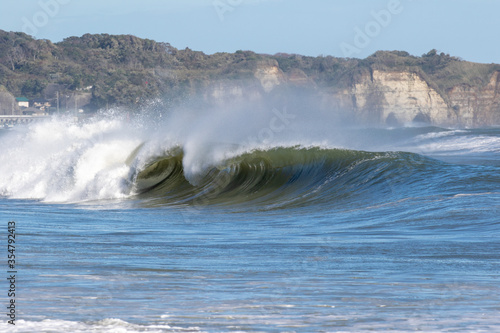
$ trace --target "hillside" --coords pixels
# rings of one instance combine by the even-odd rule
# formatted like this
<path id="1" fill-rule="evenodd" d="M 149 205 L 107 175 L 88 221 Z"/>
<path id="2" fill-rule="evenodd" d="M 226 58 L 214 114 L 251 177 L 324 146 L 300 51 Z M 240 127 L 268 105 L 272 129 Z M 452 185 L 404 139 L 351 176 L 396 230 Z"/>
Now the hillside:
<path id="1" fill-rule="evenodd" d="M 380 51 L 365 59 L 349 59 L 329 57 L 310 57 L 286 54 L 264 55 L 248 51 L 208 55 L 188 49 L 179 50 L 168 44 L 126 35 L 115 36 L 104 34 L 68 38 L 59 43 L 35 39 L 23 33 L 0 31 L 0 110 L 12 108 L 3 104 L 15 97 L 43 98 L 54 101 L 58 92 L 61 106 L 77 105 L 89 112 L 115 105 L 138 110 L 152 99 L 161 98 L 171 104 L 175 104 L 190 96 L 204 95 L 211 104 L 238 97 L 245 98 L 251 95 L 258 99 L 281 96 L 283 92 L 297 89 L 308 91 L 319 100 L 317 107 L 345 112 L 344 117 L 370 122 L 398 124 L 414 119 L 440 125 L 481 126 L 500 124 L 499 77 L 500 65 L 471 63 L 433 50 L 419 58 L 400 51 L 385 52 Z"/>

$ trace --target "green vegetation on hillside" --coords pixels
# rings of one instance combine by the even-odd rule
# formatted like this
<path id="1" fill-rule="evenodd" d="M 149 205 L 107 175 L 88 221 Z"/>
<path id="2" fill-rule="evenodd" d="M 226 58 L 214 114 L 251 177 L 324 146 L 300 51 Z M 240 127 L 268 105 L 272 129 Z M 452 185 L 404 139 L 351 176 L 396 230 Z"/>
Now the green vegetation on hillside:
<path id="1" fill-rule="evenodd" d="M 283 72 L 288 73 L 294 70 L 301 70 L 319 86 L 334 87 L 348 87 L 362 74 L 377 69 L 390 70 L 408 70 L 416 72 L 444 96 L 447 90 L 458 84 L 480 86 L 487 83 L 492 72 L 500 69 L 499 65 L 491 65 L 470 63 L 433 50 L 419 58 L 400 51 L 384 52 L 380 51 L 365 59 L 350 59 L 327 57 L 311 57 L 284 54 L 260 55 L 250 51 L 238 51 L 234 53 L 218 53 L 210 55 L 188 49 L 179 50 L 166 43 L 161 43 L 128 35 L 115 36 L 106 34 L 94 35 L 87 34 L 81 37 L 70 37 L 59 43 L 53 43 L 47 40 L 37 40 L 23 33 L 0 31 L 0 85 L 15 96 L 42 97 L 53 100 L 57 92 L 61 95 L 91 93 L 91 102 L 86 108 L 93 110 L 111 105 L 139 106 L 151 99 L 159 97 L 174 101 L 205 87 L 215 80 L 252 79 L 255 69 L 263 64 L 277 63 Z"/>

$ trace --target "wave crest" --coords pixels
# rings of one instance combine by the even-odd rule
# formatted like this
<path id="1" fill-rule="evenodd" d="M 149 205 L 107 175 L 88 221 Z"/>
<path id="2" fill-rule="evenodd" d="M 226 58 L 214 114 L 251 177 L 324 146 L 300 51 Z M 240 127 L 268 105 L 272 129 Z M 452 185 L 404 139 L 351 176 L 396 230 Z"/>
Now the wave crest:
<path id="1" fill-rule="evenodd" d="M 122 119 L 104 118 L 77 125 L 68 119 L 56 118 L 46 122 L 18 128 L 15 132 L 1 134 L 1 142 L 5 148 L 0 156 L 0 195 L 15 198 L 39 199 L 48 202 L 79 202 L 93 200 L 138 198 L 164 205 L 193 205 L 202 201 L 207 204 L 260 204 L 279 207 L 292 204 L 330 203 L 344 197 L 354 195 L 361 196 L 390 191 L 419 164 L 434 163 L 420 155 L 397 152 L 384 152 L 380 153 L 338 148 L 327 143 L 302 142 L 298 144 L 294 141 L 259 144 L 224 143 L 206 140 L 198 135 L 182 137 L 171 131 L 149 133 L 146 126 L 141 128 Z"/>

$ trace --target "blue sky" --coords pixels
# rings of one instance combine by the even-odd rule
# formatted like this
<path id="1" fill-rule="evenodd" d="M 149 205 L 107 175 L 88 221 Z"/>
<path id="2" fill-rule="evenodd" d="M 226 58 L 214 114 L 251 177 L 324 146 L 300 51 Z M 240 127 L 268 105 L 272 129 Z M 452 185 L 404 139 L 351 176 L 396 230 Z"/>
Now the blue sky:
<path id="1" fill-rule="evenodd" d="M 38 38 L 45 38 L 56 42 L 70 36 L 80 36 L 86 33 L 131 34 L 141 37 L 170 43 L 180 49 L 187 47 L 207 53 L 224 52 L 233 52 L 240 49 L 270 54 L 281 52 L 314 56 L 323 55 L 364 58 L 378 50 L 403 50 L 415 55 L 421 55 L 434 48 L 440 51 L 471 61 L 487 63 L 500 63 L 499 23 L 500 1 L 496 0 L 349 0 L 337 1 L 315 0 L 122 0 L 3 0 L 0 5 L 0 29 L 10 31 L 24 31 Z"/>

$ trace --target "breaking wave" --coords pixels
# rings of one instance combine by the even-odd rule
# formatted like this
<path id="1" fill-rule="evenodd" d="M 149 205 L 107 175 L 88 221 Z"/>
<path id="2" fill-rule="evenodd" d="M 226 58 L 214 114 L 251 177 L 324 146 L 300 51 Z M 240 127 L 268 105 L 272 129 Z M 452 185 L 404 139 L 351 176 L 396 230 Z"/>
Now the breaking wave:
<path id="1" fill-rule="evenodd" d="M 55 118 L 49 121 L 17 129 L 1 136 L 4 149 L 0 157 L 0 194 L 7 197 L 37 199 L 49 202 L 77 202 L 89 200 L 115 199 L 135 197 L 146 198 L 163 198 L 165 203 L 177 204 L 189 204 L 196 200 L 218 203 L 239 202 L 309 202 L 313 200 L 329 200 L 378 185 L 382 187 L 385 182 L 399 172 L 400 166 L 409 163 L 420 163 L 424 158 L 414 154 L 390 152 L 377 153 L 331 147 L 327 144 L 267 143 L 249 143 L 243 144 L 212 142 L 183 141 L 160 133 L 152 134 L 120 119 L 107 117 L 82 124 L 77 124 L 68 119 Z"/>
<path id="2" fill-rule="evenodd" d="M 435 168 L 440 162 L 415 153 L 386 149 L 381 152 L 360 149 L 361 145 L 343 135 L 345 141 L 338 143 L 339 132 L 329 138 L 322 133 L 317 137 L 306 138 L 297 134 L 276 137 L 271 140 L 243 140 L 245 134 L 230 138 L 226 135 L 207 135 L 206 128 L 188 121 L 184 118 L 180 123 L 170 119 L 152 129 L 144 123 L 107 115 L 78 124 L 67 118 L 54 118 L 45 122 L 17 128 L 13 131 L 0 133 L 0 141 L 3 148 L 0 157 L 0 195 L 4 197 L 66 203 L 131 198 L 168 205 L 229 204 L 264 204 L 268 207 L 279 207 L 317 203 L 329 203 L 351 196 L 359 197 L 390 193 Z M 429 150 L 431 146 L 440 147 L 456 142 L 463 149 L 465 140 L 479 140 L 484 148 L 484 135 L 470 139 L 463 136 L 463 131 L 448 131 L 443 129 L 431 128 L 426 132 L 420 128 L 409 142 L 415 146 L 407 151 Z M 498 151 L 497 137 L 490 137 L 493 147 L 489 150 Z M 360 142 L 374 141 L 366 138 Z M 386 129 L 384 136 L 392 132 Z M 313 133 L 308 129 L 301 132 Z"/>

